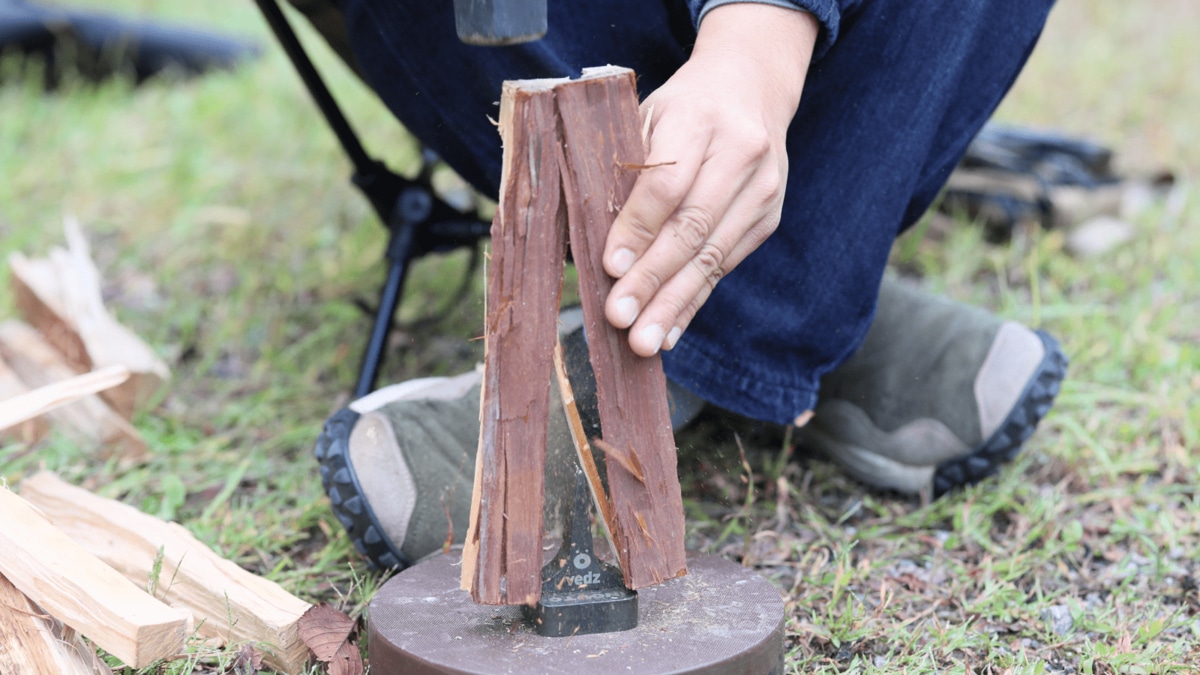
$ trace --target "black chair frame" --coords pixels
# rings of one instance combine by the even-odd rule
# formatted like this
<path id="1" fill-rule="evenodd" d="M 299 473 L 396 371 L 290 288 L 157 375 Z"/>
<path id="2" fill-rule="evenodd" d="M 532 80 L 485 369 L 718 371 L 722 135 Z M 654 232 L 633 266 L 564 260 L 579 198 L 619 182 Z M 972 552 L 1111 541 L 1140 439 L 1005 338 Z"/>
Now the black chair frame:
<path id="1" fill-rule="evenodd" d="M 490 225 L 457 210 L 436 195 L 430 181 L 431 172 L 438 159 L 429 149 L 422 152 L 423 169 L 414 181 L 391 171 L 385 164 L 369 155 L 301 44 L 277 0 L 255 0 L 268 24 L 296 69 L 303 83 L 338 140 L 353 166 L 351 181 L 364 195 L 389 234 L 386 256 L 388 267 L 385 281 L 380 291 L 371 333 L 365 349 L 353 396 L 358 399 L 374 390 L 384 358 L 396 311 L 402 297 L 407 274 L 413 262 L 426 254 L 468 247 L 478 252 L 480 240 L 489 235 Z"/>

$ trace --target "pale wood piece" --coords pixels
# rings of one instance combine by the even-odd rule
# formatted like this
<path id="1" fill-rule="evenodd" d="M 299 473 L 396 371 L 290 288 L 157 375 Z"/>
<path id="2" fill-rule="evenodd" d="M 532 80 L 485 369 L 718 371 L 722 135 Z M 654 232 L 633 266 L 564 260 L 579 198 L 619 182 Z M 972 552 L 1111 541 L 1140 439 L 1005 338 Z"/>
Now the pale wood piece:
<path id="1" fill-rule="evenodd" d="M 138 431 L 96 395 L 88 395 L 49 412 L 48 417 L 55 426 L 63 427 L 82 443 L 109 446 L 123 459 L 138 459 L 146 454 L 146 446 Z M 0 354 L 28 387 L 37 387 L 49 385 L 72 378 L 76 375 L 64 362 L 56 350 L 35 330 L 26 324 L 15 321 L 0 322 Z"/>
<path id="2" fill-rule="evenodd" d="M 615 525 L 611 502 L 608 497 L 601 479 L 592 449 L 588 441 L 563 356 L 561 342 L 554 349 L 554 366 L 560 394 L 571 437 L 582 469 L 587 480 L 590 493 L 604 527 L 604 533 L 612 551 L 617 550 L 612 535 L 612 529 Z"/>
<path id="3" fill-rule="evenodd" d="M 492 227 L 485 330 L 485 366 L 481 397 L 481 428 L 473 506 L 464 552 L 463 583 L 477 603 L 489 604 L 535 604 L 540 597 L 541 583 L 545 456 L 548 430 L 552 352 L 556 343 L 557 311 L 561 292 L 566 249 L 564 220 L 555 135 L 556 121 L 552 81 L 505 82 L 502 93 L 499 127 L 504 147 L 499 208 Z"/>
<path id="4" fill-rule="evenodd" d="M 49 613 L 131 667 L 143 668 L 158 660 L 183 653 L 192 617 L 185 610 L 169 607 L 149 595 L 73 541 L 27 502 L 5 488 L 0 489 L 0 570 L 14 586 Z"/>
<path id="5" fill-rule="evenodd" d="M 0 673 L 17 675 L 21 673 L 67 675 L 112 675 L 111 669 L 98 659 L 94 651 L 72 630 L 46 613 L 11 584 L 6 577 L 0 574 Z"/>
<path id="6" fill-rule="evenodd" d="M 629 195 L 644 157 L 634 73 L 629 69 L 610 67 L 585 69 L 582 78 L 554 86 L 562 136 L 562 181 L 569 222 L 571 251 L 579 273 L 580 293 L 591 361 L 596 376 L 599 414 L 605 442 L 621 451 L 620 459 L 605 456 L 613 514 L 612 535 L 627 587 L 636 589 L 686 574 L 683 509 L 673 436 L 660 357 L 643 358 L 633 353 L 628 344 L 628 331 L 614 329 L 606 320 L 603 308 L 613 282 L 603 269 L 601 258 L 610 226 Z M 641 477 L 628 469 L 635 466 L 641 469 Z"/>
<path id="7" fill-rule="evenodd" d="M 16 426 L 5 429 L 0 427 L 0 441 L 7 441 L 23 443 L 27 446 L 31 446 L 37 443 L 48 431 L 48 425 L 45 419 L 38 417 L 26 421 Z M 7 363 L 0 357 L 0 405 L 9 400 L 28 393 L 29 390 Z"/>
<path id="8" fill-rule="evenodd" d="M 47 413 L 56 408 L 88 395 L 97 393 L 119 385 L 129 378 L 130 372 L 124 365 L 114 365 L 105 368 L 49 385 L 43 386 L 10 399 L 0 400 L 0 430 L 7 429 Z"/>
<path id="9" fill-rule="evenodd" d="M 115 319 L 103 304 L 100 276 L 91 258 L 86 240 L 77 222 L 68 218 L 64 224 L 68 248 L 53 248 L 47 258 L 31 259 L 15 252 L 8 257 L 16 303 L 26 320 L 41 332 L 51 344 L 63 354 L 68 365 L 78 373 L 118 364 L 126 366 L 133 374 L 124 385 L 102 395 L 125 420 L 160 389 L 169 377 L 169 369 L 145 342 Z"/>
<path id="10" fill-rule="evenodd" d="M 179 524 L 164 522 L 133 507 L 70 485 L 48 472 L 42 472 L 21 482 L 21 495 L 45 513 L 48 518 L 78 544 L 138 585 L 147 585 L 155 559 L 161 549 L 161 569 L 155 591 L 157 597 L 171 605 L 188 609 L 194 615 L 200 636 L 235 642 L 251 642 L 264 644 L 266 664 L 285 673 L 302 673 L 310 652 L 299 636 L 297 622 L 312 605 L 295 597 L 274 582 L 248 572 L 231 561 L 220 557 Z"/>

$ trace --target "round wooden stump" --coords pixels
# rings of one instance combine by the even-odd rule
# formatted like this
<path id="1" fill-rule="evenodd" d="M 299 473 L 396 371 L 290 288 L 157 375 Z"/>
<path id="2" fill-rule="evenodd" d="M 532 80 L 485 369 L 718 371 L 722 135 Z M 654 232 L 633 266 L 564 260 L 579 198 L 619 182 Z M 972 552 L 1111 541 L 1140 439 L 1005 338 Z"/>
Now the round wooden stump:
<path id="1" fill-rule="evenodd" d="M 471 673 L 704 673 L 782 673 L 784 646 L 784 606 L 779 590 L 754 572 L 717 556 L 688 553 L 689 575 L 639 591 L 639 625 L 630 631 L 558 638 L 542 637 L 522 621 L 520 608 L 476 605 L 459 586 L 460 556 L 456 553 L 427 560 L 397 575 L 379 590 L 369 607 L 369 652 L 372 672 L 416 674 Z"/>

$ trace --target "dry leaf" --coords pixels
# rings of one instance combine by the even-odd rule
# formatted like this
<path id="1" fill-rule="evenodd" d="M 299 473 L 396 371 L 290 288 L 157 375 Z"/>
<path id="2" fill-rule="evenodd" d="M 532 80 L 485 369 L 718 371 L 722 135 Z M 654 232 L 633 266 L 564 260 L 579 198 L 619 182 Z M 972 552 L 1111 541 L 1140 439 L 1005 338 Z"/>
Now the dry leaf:
<path id="1" fill-rule="evenodd" d="M 299 635 L 320 662 L 330 662 L 348 639 L 356 624 L 344 613 L 326 604 L 314 605 L 302 615 L 297 624 Z"/>
<path id="2" fill-rule="evenodd" d="M 360 651 L 354 641 L 345 641 L 328 664 L 328 675 L 364 675 L 365 670 Z"/>
<path id="3" fill-rule="evenodd" d="M 224 673 L 230 673 L 234 675 L 256 675 L 262 667 L 263 654 L 253 646 L 249 644 L 243 644 L 239 647 L 237 655 L 233 662 L 227 668 Z"/>

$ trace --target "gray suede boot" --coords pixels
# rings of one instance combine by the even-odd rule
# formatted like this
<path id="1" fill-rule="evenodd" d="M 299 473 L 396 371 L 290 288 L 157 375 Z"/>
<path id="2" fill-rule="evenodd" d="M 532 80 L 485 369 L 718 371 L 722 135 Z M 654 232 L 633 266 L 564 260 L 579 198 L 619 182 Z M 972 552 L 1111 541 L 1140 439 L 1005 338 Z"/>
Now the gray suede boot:
<path id="1" fill-rule="evenodd" d="M 386 569 L 406 567 L 451 542 L 460 543 L 465 535 L 472 491 L 478 429 L 480 372 L 471 372 L 452 378 L 423 378 L 384 388 L 352 403 L 327 421 L 315 447 L 322 481 L 334 512 L 360 553 L 374 566 Z"/>
<path id="2" fill-rule="evenodd" d="M 810 423 L 796 431 L 798 444 L 820 451 L 860 481 L 883 488 L 939 496 L 952 488 L 977 481 L 996 472 L 1001 465 L 1013 458 L 1053 403 L 1067 367 L 1067 359 L 1052 336 L 965 305 L 926 294 L 886 279 L 881 288 L 877 315 L 858 353 L 822 379 L 818 403 Z"/>

